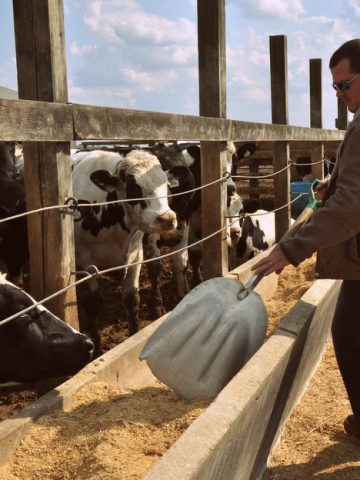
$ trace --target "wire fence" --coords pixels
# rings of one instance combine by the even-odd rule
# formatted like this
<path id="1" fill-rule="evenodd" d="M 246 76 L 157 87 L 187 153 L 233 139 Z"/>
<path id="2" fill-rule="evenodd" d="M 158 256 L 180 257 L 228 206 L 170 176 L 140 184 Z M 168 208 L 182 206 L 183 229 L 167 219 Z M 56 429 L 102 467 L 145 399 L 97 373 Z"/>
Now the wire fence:
<path id="1" fill-rule="evenodd" d="M 37 213 L 53 210 L 64 210 L 68 209 L 68 213 L 74 213 L 79 208 L 87 208 L 103 206 L 114 204 L 128 203 L 141 200 L 150 200 L 175 197 L 189 194 L 203 189 L 218 183 L 226 181 L 230 178 L 247 180 L 272 178 L 280 174 L 284 171 L 288 169 L 293 165 L 299 165 L 291 160 L 286 167 L 270 174 L 255 176 L 235 175 L 231 175 L 230 172 L 225 172 L 223 177 L 201 186 L 182 192 L 164 195 L 164 196 L 122 199 L 103 202 L 89 203 L 79 203 L 78 199 L 74 197 L 67 197 L 64 204 L 49 206 L 23 212 L 13 215 L 5 217 L 0 219 L 0 224 L 3 223 Z M 325 162 L 324 159 L 318 162 L 302 164 L 300 166 L 310 166 Z"/>
<path id="2" fill-rule="evenodd" d="M 164 259 L 194 247 L 206 241 L 216 235 L 228 229 L 241 218 L 249 216 L 261 216 L 270 214 L 288 207 L 307 193 L 300 193 L 288 203 L 271 211 L 258 214 L 239 213 L 241 214 L 224 217 L 231 220 L 229 224 L 207 236 L 193 243 L 181 248 L 159 256 L 128 264 L 116 266 L 106 269 L 100 271 L 96 265 L 89 265 L 87 270 L 72 272 L 72 274 L 79 275 L 83 275 L 83 278 L 71 283 L 62 289 L 39 301 L 15 314 L 0 321 L 0 326 L 24 315 L 38 306 L 47 302 L 71 289 L 95 277 L 137 266 Z M 24 212 L 1 219 L 0 224 L 9 221 L 26 216 L 51 210 L 64 210 L 69 209 L 73 213 L 80 208 L 95 207 L 131 202 L 140 199 L 121 199 L 110 201 L 95 203 L 79 203 L 79 200 L 74 197 L 68 197 L 63 205 L 58 205 L 50 206 Z M 262 179 L 274 177 L 286 170 L 296 163 L 291 160 L 286 167 L 271 174 L 258 176 L 232 175 L 226 171 L 222 177 L 214 181 L 198 187 L 182 192 L 159 197 L 145 197 L 140 200 L 151 200 L 157 198 L 167 198 L 189 194 L 203 189 L 215 184 L 226 181 L 230 178 L 253 179 Z M 300 165 L 314 165 L 326 161 L 324 160 Z"/>
<path id="3" fill-rule="evenodd" d="M 64 293 L 70 289 L 75 287 L 97 276 L 103 275 L 114 272 L 156 261 L 160 261 L 183 251 L 194 247 L 202 243 L 228 229 L 241 218 L 256 216 L 264 216 L 288 207 L 290 205 L 306 194 L 301 193 L 288 203 L 274 210 L 267 212 L 256 214 L 251 214 L 245 213 L 238 216 L 226 216 L 224 217 L 234 219 L 227 225 L 203 238 L 184 247 L 159 256 L 128 264 L 116 266 L 107 269 L 99 270 L 96 265 L 91 265 L 85 270 L 72 272 L 72 274 L 79 275 L 83 275 L 83 278 L 71 283 L 65 287 L 39 301 L 28 307 L 0 321 L 0 326 L 25 315 L 30 311 Z"/>

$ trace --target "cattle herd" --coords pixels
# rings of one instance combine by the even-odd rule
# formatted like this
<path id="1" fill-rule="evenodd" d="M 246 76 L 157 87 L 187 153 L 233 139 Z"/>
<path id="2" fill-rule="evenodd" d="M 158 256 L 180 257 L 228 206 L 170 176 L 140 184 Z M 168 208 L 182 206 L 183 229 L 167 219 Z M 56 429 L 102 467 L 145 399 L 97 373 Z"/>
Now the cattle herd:
<path id="1" fill-rule="evenodd" d="M 202 238 L 201 222 L 201 151 L 199 145 L 182 143 L 172 144 L 159 143 L 155 146 L 90 150 L 86 149 L 72 153 L 73 196 L 78 200 L 78 212 L 74 223 L 77 270 L 86 270 L 91 264 L 101 270 L 123 265 L 131 265 L 121 270 L 121 286 L 123 305 L 128 321 L 129 336 L 139 330 L 139 283 L 142 261 L 157 258 L 164 249 L 171 254 L 171 261 L 179 299 L 185 296 L 189 289 L 186 273 L 189 265 L 192 272 L 192 287 L 201 281 L 201 244 L 187 248 Z M 96 322 L 92 323 L 91 340 L 67 326 L 43 307 L 38 307 L 1 326 L 2 320 L 25 308 L 34 301 L 26 292 L 18 287 L 20 276 L 27 271 L 28 259 L 26 216 L 0 224 L 0 260 L 7 275 L 0 274 L 0 354 L 8 359 L 1 362 L 0 381 L 30 381 L 51 376 L 71 374 L 87 363 L 99 347 Z M 259 210 L 259 202 L 243 199 L 236 189 L 234 179 L 238 166 L 245 162 L 256 150 L 255 143 L 244 143 L 236 149 L 232 142 L 228 142 L 227 157 L 227 206 L 229 269 L 235 268 L 274 243 L 274 213 Z M 0 220 L 27 210 L 21 156 L 14 150 L 20 146 L 9 142 L 0 142 Z M 160 259 L 145 263 L 151 283 L 150 307 L 158 317 L 163 313 L 159 276 L 161 269 Z M 83 300 L 85 310 L 93 319 L 102 312 L 101 294 L 97 281 L 95 277 L 86 282 L 86 294 Z"/>

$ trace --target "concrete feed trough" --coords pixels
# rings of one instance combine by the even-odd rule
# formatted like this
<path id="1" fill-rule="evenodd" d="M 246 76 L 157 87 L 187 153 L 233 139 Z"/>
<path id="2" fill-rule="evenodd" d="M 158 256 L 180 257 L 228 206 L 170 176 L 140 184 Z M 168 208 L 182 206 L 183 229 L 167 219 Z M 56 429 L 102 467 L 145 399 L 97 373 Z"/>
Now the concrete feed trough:
<path id="1" fill-rule="evenodd" d="M 260 478 L 266 466 L 266 460 L 294 406 L 298 403 L 322 355 L 329 332 L 331 320 L 340 282 L 327 280 L 318 280 L 312 286 L 286 315 L 276 331 L 222 391 L 215 400 L 192 424 L 145 476 L 144 480 L 192 479 L 196 480 L 235 479 L 240 480 Z M 89 383 L 100 381 L 122 388 L 141 388 L 154 384 L 154 378 L 146 363 L 138 361 L 138 355 L 147 339 L 164 319 L 163 317 L 155 322 L 90 364 L 72 378 L 7 420 L 0 423 L 0 466 L 10 462 L 16 447 L 36 419 L 52 410 L 69 407 L 76 392 Z M 265 298 L 272 297 L 277 287 L 277 277 L 273 275 L 262 279 L 256 290 Z M 250 276 L 251 261 L 235 270 L 228 275 L 237 275 L 242 282 Z"/>

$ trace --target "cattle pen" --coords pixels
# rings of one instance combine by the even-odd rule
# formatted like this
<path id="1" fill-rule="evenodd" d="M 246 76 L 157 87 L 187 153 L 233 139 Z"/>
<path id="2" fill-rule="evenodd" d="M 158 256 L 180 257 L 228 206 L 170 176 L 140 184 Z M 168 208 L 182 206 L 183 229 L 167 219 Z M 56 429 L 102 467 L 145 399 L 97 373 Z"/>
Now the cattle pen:
<path id="1" fill-rule="evenodd" d="M 271 145 L 274 177 L 274 206 L 276 210 L 276 237 L 280 238 L 290 225 L 290 150 L 298 144 L 305 145 L 310 153 L 313 177 L 322 177 L 324 151 L 327 145 L 341 143 L 347 124 L 346 111 L 339 102 L 336 130 L 322 129 L 321 59 L 310 59 L 310 128 L 294 126 L 288 124 L 287 41 L 284 35 L 270 36 L 272 124 L 227 119 L 226 110 L 225 19 L 225 0 L 198 0 L 199 116 L 193 116 L 68 103 L 63 4 L 62 0 L 13 0 L 19 100 L 0 99 L 0 141 L 17 141 L 23 143 L 27 205 L 29 211 L 46 209 L 28 216 L 31 291 L 34 298 L 41 299 L 63 291 L 49 302 L 49 308 L 70 325 L 78 327 L 76 287 L 68 289 L 74 278 L 75 262 L 73 217 L 71 208 L 45 210 L 49 207 L 63 205 L 72 195 L 70 147 L 72 141 L 120 140 L 129 143 L 177 140 L 194 141 L 201 143 L 202 184 L 210 184 L 223 177 L 226 167 L 226 141 L 253 141 L 261 145 L 264 141 Z M 269 452 L 293 406 L 299 398 L 321 355 L 328 329 L 325 317 L 332 309 L 338 286 L 336 281 L 315 287 L 321 294 L 316 300 L 311 295 L 300 302 L 284 330 L 291 332 L 279 348 L 282 353 L 268 377 L 258 377 L 259 388 L 234 418 L 233 428 L 230 417 L 226 419 L 227 433 L 215 429 L 219 444 L 214 447 L 216 454 L 213 459 L 204 451 L 200 466 L 188 466 L 192 473 L 182 478 L 236 478 L 247 479 L 262 471 L 265 461 L 263 455 Z M 211 210 L 211 215 L 203 215 L 203 237 L 211 237 L 203 245 L 204 278 L 229 275 L 226 240 L 222 234 L 211 236 L 215 232 L 223 230 L 225 221 L 226 189 L 225 183 L 216 183 L 202 190 L 202 206 L 204 214 Z M 125 363 L 134 361 L 146 334 L 140 331 L 123 349 L 128 351 Z M 270 419 L 264 431 L 259 424 L 252 438 L 249 420 L 259 413 L 259 407 L 264 407 Z M 240 432 L 244 440 L 235 445 L 225 476 L 217 477 L 228 457 L 233 435 Z M 177 462 L 181 466 L 181 457 L 171 454 L 162 474 L 150 474 L 149 478 L 168 478 L 166 472 Z M 115 370 L 101 371 L 100 378 L 126 376 L 118 363 Z M 11 456 L 6 435 L 0 441 L 4 462 Z M 211 422 L 198 427 L 208 429 L 219 413 L 213 410 L 208 416 Z M 86 379 L 99 369 L 99 362 L 84 373 Z M 238 274 L 240 279 L 248 278 L 250 271 L 247 265 Z M 242 389 L 240 376 L 238 386 L 230 386 L 230 396 L 236 395 L 236 389 Z M 253 450 L 242 451 L 251 437 Z M 141 384 L 143 368 L 134 368 Z M 10 440 L 13 447 L 19 439 L 18 431 Z M 315 337 L 310 341 L 307 333 L 315 328 Z M 300 364 L 303 369 L 301 375 L 296 376 Z M 279 334 L 271 343 L 280 343 Z M 249 408 L 250 403 L 256 404 L 255 411 Z M 312 317 L 317 319 L 318 325 L 311 323 Z M 234 458 L 240 450 L 242 457 Z M 280 406 L 277 410 L 274 406 L 277 401 Z M 325 299 L 327 289 L 331 294 Z M 149 374 L 145 372 L 145 384 Z"/>

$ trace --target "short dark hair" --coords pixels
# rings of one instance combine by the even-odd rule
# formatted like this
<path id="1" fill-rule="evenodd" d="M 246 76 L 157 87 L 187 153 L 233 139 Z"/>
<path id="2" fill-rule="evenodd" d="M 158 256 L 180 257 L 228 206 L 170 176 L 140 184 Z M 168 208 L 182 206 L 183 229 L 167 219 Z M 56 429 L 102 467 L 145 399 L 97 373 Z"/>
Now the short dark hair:
<path id="1" fill-rule="evenodd" d="M 333 54 L 330 59 L 329 64 L 330 69 L 334 68 L 341 60 L 348 59 L 350 62 L 350 66 L 351 70 L 355 73 L 360 73 L 360 38 L 356 38 L 346 42 L 337 49 Z"/>

